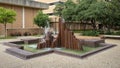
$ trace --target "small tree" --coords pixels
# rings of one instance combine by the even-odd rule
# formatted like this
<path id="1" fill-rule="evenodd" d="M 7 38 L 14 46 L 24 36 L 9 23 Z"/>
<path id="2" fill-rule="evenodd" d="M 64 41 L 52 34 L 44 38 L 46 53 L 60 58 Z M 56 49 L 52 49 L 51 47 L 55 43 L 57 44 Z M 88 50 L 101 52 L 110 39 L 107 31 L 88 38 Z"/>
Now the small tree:
<path id="1" fill-rule="evenodd" d="M 0 7 L 0 23 L 4 24 L 4 28 L 5 32 L 4 31 L 5 37 L 7 36 L 7 32 L 6 27 L 7 23 L 13 23 L 13 21 L 17 20 L 15 19 L 16 13 L 14 10 L 8 9 L 7 9 Z"/>
<path id="2" fill-rule="evenodd" d="M 49 19 L 48 15 L 42 13 L 44 12 L 40 11 L 39 11 L 37 15 L 34 19 L 34 24 L 36 24 L 39 28 L 43 27 L 41 28 L 45 28 L 46 25 L 47 27 L 47 22 Z"/>

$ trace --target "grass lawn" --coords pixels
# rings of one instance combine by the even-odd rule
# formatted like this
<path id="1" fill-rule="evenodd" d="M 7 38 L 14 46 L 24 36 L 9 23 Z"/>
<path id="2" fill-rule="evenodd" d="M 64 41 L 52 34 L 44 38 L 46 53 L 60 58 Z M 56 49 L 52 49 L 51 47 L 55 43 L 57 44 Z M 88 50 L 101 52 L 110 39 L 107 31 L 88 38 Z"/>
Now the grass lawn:
<path id="1" fill-rule="evenodd" d="M 74 33 L 81 33 L 85 31 L 83 30 L 73 30 Z M 86 31 L 91 31 L 89 30 L 84 30 Z"/>
<path id="2" fill-rule="evenodd" d="M 83 49 L 83 51 L 79 50 L 75 50 L 62 48 L 60 50 L 64 52 L 75 54 L 81 55 L 82 54 L 95 50 L 99 48 L 100 47 L 95 47 L 83 46 L 84 51 Z M 45 49 L 37 49 L 37 44 L 25 44 L 21 45 L 24 46 L 24 50 L 35 53 L 45 51 Z"/>
<path id="3" fill-rule="evenodd" d="M 78 50 L 74 50 L 62 48 L 60 50 L 64 52 L 75 54 L 77 54 L 81 55 L 94 50 L 98 49 L 100 47 L 93 47 L 83 46 L 84 51 L 83 49 L 83 51 Z M 45 49 L 37 49 L 29 46 L 32 45 L 37 45 L 35 44 L 31 44 L 29 45 L 27 44 L 22 45 L 24 46 L 24 50 L 29 51 L 35 53 L 45 51 Z"/>
<path id="4" fill-rule="evenodd" d="M 93 47 L 83 46 L 84 51 L 83 49 L 83 51 L 78 50 L 74 50 L 62 48 L 60 49 L 64 52 L 66 52 L 76 54 L 80 54 L 80 55 L 90 51 L 95 50 L 100 47 Z M 44 49 L 38 49 L 35 47 L 30 47 L 31 45 L 36 46 L 38 44 L 24 44 L 23 47 L 24 45 L 24 50 L 29 51 L 35 53 L 45 51 Z"/>
<path id="5" fill-rule="evenodd" d="M 25 45 L 24 48 L 24 50 L 32 52 L 37 52 L 38 50 L 34 48 L 30 48 L 29 45 Z"/>
<path id="6" fill-rule="evenodd" d="M 37 44 L 23 44 L 24 48 L 24 50 L 35 53 L 44 51 L 44 49 L 37 49 L 36 45 L 37 47 Z M 32 45 L 33 47 L 29 47 Z M 35 46 L 36 47 L 34 47 L 34 46 Z"/>
<path id="7" fill-rule="evenodd" d="M 82 33 L 82 30 L 75 30 L 72 32 L 77 33 Z"/>
<path id="8" fill-rule="evenodd" d="M 75 54 L 79 54 L 79 55 L 92 51 L 97 49 L 98 48 L 100 47 L 93 47 L 83 46 L 84 51 L 83 49 L 83 51 L 78 50 L 74 50 L 62 48 L 61 50 L 64 52 Z"/>

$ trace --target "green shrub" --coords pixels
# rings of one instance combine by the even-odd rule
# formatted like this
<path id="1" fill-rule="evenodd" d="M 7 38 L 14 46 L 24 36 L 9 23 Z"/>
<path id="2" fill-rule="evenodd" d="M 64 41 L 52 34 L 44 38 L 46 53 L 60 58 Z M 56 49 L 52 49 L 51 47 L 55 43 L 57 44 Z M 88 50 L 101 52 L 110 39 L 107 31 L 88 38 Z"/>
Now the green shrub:
<path id="1" fill-rule="evenodd" d="M 98 34 L 104 34 L 104 31 L 102 30 L 96 30 L 100 33 Z"/>
<path id="2" fill-rule="evenodd" d="M 115 32 L 115 35 L 120 35 L 120 31 L 116 31 L 118 32 Z"/>
<path id="3" fill-rule="evenodd" d="M 108 32 L 106 32 L 103 34 L 110 35 L 114 35 L 114 32 L 106 31 Z"/>
<path id="4" fill-rule="evenodd" d="M 74 33 L 81 33 L 83 31 L 81 30 L 73 30 Z"/>
<path id="5" fill-rule="evenodd" d="M 74 33 L 81 33 L 85 30 L 73 30 Z M 87 29 L 84 31 L 93 31 L 91 29 Z"/>
<path id="6" fill-rule="evenodd" d="M 83 31 L 82 34 L 84 36 L 98 36 L 99 34 L 99 32 L 97 31 Z"/>

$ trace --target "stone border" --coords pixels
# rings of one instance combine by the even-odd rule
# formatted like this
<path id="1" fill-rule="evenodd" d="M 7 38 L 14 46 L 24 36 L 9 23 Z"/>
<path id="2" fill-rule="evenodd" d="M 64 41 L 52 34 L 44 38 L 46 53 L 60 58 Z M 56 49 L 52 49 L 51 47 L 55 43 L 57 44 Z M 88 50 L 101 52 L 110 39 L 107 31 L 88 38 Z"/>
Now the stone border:
<path id="1" fill-rule="evenodd" d="M 58 50 L 54 50 L 55 53 L 68 56 L 79 58 L 83 58 L 87 57 L 96 53 L 104 50 L 112 47 L 117 46 L 113 44 L 103 44 L 106 45 L 102 47 L 92 51 L 86 53 L 81 55 L 69 53 L 62 51 Z"/>
<path id="2" fill-rule="evenodd" d="M 36 39 L 21 39 L 21 41 L 6 42 L 2 43 L 5 45 L 12 47 L 13 48 L 10 48 L 6 49 L 6 52 L 11 54 L 22 59 L 28 59 L 33 58 L 39 56 L 45 55 L 50 53 L 54 53 L 68 56 L 79 58 L 84 58 L 88 56 L 92 55 L 96 53 L 104 50 L 112 47 L 117 46 L 114 44 L 107 44 L 103 42 L 99 43 L 99 47 L 100 45 L 101 47 L 97 49 L 86 53 L 81 55 L 70 53 L 62 51 L 63 50 L 52 49 L 45 51 L 40 52 L 38 53 L 34 53 L 23 50 L 23 46 L 18 45 L 21 44 L 28 42 L 26 43 L 28 44 L 37 42 L 41 39 L 38 38 Z"/>
<path id="3" fill-rule="evenodd" d="M 24 47 L 11 42 L 4 42 L 3 44 L 10 47 L 14 47 L 22 49 Z M 22 42 L 20 41 L 14 41 L 17 42 Z"/>
<path id="4" fill-rule="evenodd" d="M 12 50 L 15 48 L 8 49 L 6 49 L 6 52 L 11 54 L 22 59 L 29 59 L 40 56 L 52 53 L 61 54 L 59 55 L 64 55 L 77 58 L 84 58 L 88 56 L 92 55 L 96 53 L 104 50 L 112 47 L 117 46 L 113 44 L 109 44 L 101 43 L 100 45 L 104 47 L 102 47 L 97 49 L 86 53 L 81 55 L 69 53 L 59 50 L 55 49 L 52 49 L 50 50 L 37 53 L 33 53 L 29 54 L 28 55 L 23 52 L 25 52 L 29 52 L 18 48 L 15 49 L 19 49 L 17 50 Z M 20 54 L 22 53 L 17 51 L 24 51 L 22 52 L 23 54 L 22 55 Z"/>
<path id="5" fill-rule="evenodd" d="M 118 35 L 102 35 L 101 38 L 106 39 L 120 39 L 120 36 Z"/>
<path id="6" fill-rule="evenodd" d="M 40 56 L 44 55 L 55 52 L 53 50 L 45 51 L 37 53 L 34 53 L 30 52 L 17 48 L 8 48 L 8 50 L 7 48 L 5 52 L 15 56 L 19 58 L 24 59 L 24 60 L 29 59 Z"/>
<path id="7" fill-rule="evenodd" d="M 13 48 L 15 47 L 6 49 L 6 51 L 5 52 L 15 56 L 19 58 L 24 59 L 28 58 L 28 57 L 34 53 L 30 52 L 17 48 Z"/>
<path id="8" fill-rule="evenodd" d="M 22 44 L 26 44 L 24 43 L 29 44 L 39 42 L 40 38 L 35 38 L 37 39 L 22 39 L 19 41 L 6 42 L 3 42 L 3 44 L 7 46 L 14 47 L 22 49 L 24 47 L 19 45 Z"/>

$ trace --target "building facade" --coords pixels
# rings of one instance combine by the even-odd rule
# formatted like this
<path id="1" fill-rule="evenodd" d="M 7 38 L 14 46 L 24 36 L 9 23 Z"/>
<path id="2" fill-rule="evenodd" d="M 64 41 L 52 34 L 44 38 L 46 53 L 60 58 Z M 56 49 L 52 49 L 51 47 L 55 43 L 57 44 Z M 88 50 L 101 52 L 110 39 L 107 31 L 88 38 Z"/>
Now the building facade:
<path id="1" fill-rule="evenodd" d="M 0 0 L 0 7 L 3 7 L 9 9 L 14 9 L 12 10 L 16 11 L 17 15 L 16 16 L 16 22 L 15 20 L 13 24 L 7 24 L 7 31 L 8 35 L 16 33 L 18 33 L 25 34 L 23 33 L 28 32 L 30 34 L 36 34 L 40 31 L 37 30 L 39 30 L 37 26 L 34 24 L 33 25 L 33 20 L 39 10 L 43 10 L 48 9 L 49 5 L 48 7 L 48 4 L 41 2 L 39 2 L 31 0 Z M 0 35 L 4 35 L 4 28 L 3 24 L 0 24 Z"/>

